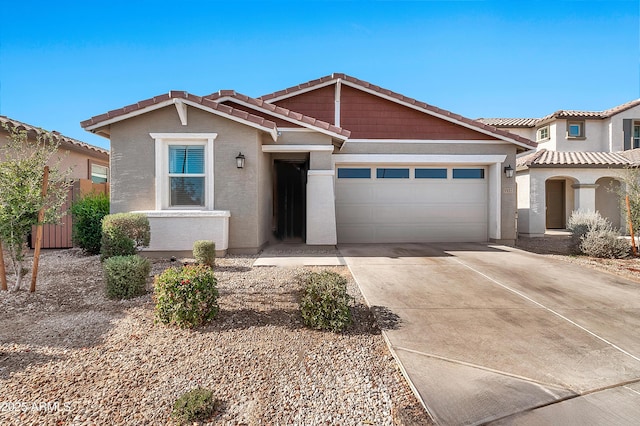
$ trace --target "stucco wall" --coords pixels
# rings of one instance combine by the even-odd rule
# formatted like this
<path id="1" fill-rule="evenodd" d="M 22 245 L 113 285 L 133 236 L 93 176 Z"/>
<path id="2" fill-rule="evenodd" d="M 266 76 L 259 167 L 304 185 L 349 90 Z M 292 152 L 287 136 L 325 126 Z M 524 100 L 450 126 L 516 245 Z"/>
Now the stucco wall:
<path id="1" fill-rule="evenodd" d="M 607 129 L 610 135 L 610 144 L 613 151 L 621 151 L 624 149 L 623 119 L 630 119 L 640 121 L 640 105 L 622 112 L 605 121 Z"/>
<path id="2" fill-rule="evenodd" d="M 112 213 L 155 209 L 155 142 L 149 133 L 218 133 L 214 143 L 214 209 L 231 211 L 229 237 L 229 249 L 255 249 L 264 243 L 263 239 L 264 231 L 260 232 L 259 228 L 264 221 L 264 212 L 258 207 L 265 202 L 263 193 L 259 188 L 266 187 L 266 176 L 261 167 L 265 160 L 260 147 L 261 133 L 254 128 L 193 108 L 188 108 L 188 126 L 181 126 L 175 107 L 170 106 L 111 125 L 112 177 L 111 190 L 112 204 Z M 245 169 L 237 169 L 235 159 L 240 151 L 246 156 Z"/>
<path id="3" fill-rule="evenodd" d="M 88 149 L 84 149 L 65 143 L 59 146 L 57 155 L 53 157 L 49 164 L 51 166 L 56 164 L 60 158 L 60 170 L 72 169 L 71 177 L 74 179 L 90 179 L 90 175 L 89 162 L 92 161 L 98 164 L 109 166 L 109 155 L 101 153 Z M 8 134 L 4 128 L 0 127 L 0 146 L 6 145 Z M 28 140 L 35 143 L 35 140 L 30 134 Z"/>
<path id="4" fill-rule="evenodd" d="M 525 176 L 529 175 L 529 197 L 528 204 L 522 203 L 518 205 L 518 232 L 524 235 L 539 236 L 544 235 L 546 228 L 546 180 L 551 179 L 566 179 L 565 188 L 566 193 L 565 202 L 565 218 L 569 218 L 572 211 L 579 209 L 595 210 L 598 198 L 604 193 L 597 194 L 597 188 L 595 184 L 603 177 L 620 178 L 622 171 L 618 169 L 576 168 L 534 168 L 519 173 L 517 180 L 519 186 L 518 191 L 526 191 L 526 183 Z M 519 194 L 519 200 L 524 200 L 526 194 Z M 582 188 L 573 188 L 574 185 Z"/>

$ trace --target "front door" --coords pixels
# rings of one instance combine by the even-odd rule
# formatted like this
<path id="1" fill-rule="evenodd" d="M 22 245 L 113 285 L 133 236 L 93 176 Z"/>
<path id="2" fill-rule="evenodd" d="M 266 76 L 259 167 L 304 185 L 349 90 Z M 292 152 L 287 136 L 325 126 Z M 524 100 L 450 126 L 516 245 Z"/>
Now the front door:
<path id="1" fill-rule="evenodd" d="M 305 162 L 276 160 L 274 164 L 276 175 L 275 196 L 276 236 L 283 241 L 295 241 L 304 242 L 305 238 L 306 212 L 306 177 L 308 168 Z"/>
<path id="2" fill-rule="evenodd" d="M 548 180 L 546 183 L 546 229 L 563 229 L 566 227 L 565 216 L 565 180 Z"/>

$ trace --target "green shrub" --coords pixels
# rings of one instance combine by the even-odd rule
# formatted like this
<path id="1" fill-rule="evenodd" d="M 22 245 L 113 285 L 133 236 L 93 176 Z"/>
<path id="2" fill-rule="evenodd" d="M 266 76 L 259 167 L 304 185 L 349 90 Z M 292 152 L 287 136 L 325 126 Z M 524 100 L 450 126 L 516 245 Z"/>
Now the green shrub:
<path id="1" fill-rule="evenodd" d="M 92 193 L 73 203 L 71 207 L 71 211 L 73 218 L 72 240 L 74 244 L 82 248 L 84 252 L 93 255 L 100 253 L 102 230 L 102 221 L 103 217 L 109 214 L 110 203 L 108 195 L 101 193 Z"/>
<path id="2" fill-rule="evenodd" d="M 102 221 L 101 256 L 101 260 L 114 256 L 134 255 L 141 247 L 148 247 L 150 240 L 150 227 L 148 219 L 143 213 L 119 213 L 105 216 Z"/>
<path id="3" fill-rule="evenodd" d="M 589 256 L 601 258 L 623 258 L 629 256 L 630 242 L 625 239 L 621 239 L 618 231 L 601 229 L 589 231 L 583 236 L 580 245 L 581 252 Z"/>
<path id="4" fill-rule="evenodd" d="M 145 294 L 146 279 L 149 275 L 151 267 L 150 262 L 146 259 L 137 255 L 130 255 L 128 256 L 115 256 L 108 259 L 104 262 L 103 267 L 105 276 L 107 297 L 114 299 L 127 299 L 139 296 Z"/>
<path id="5" fill-rule="evenodd" d="M 205 240 L 196 240 L 193 245 L 193 255 L 195 259 L 198 264 L 206 265 L 212 268 L 214 267 L 215 259 L 215 244 L 213 241 Z"/>
<path id="6" fill-rule="evenodd" d="M 352 321 L 351 312 L 349 306 L 352 299 L 347 293 L 347 280 L 342 276 L 334 272 L 328 271 L 321 272 L 312 272 L 303 277 L 302 280 L 304 287 L 300 305 L 302 315 L 305 325 L 317 329 L 327 330 L 337 332 L 344 330 Z"/>
<path id="7" fill-rule="evenodd" d="M 186 266 L 169 268 L 155 278 L 155 293 L 154 297 L 156 302 L 155 311 L 156 319 L 164 324 L 175 325 L 181 328 L 192 328 L 205 324 L 217 316 L 219 309 L 217 302 L 218 295 L 217 284 L 213 271 L 210 267 L 203 265 Z"/>
<path id="8" fill-rule="evenodd" d="M 208 420 L 215 412 L 218 406 L 219 401 L 213 397 L 213 392 L 207 389 L 198 387 L 182 395 L 175 401 L 171 415 L 172 420 L 180 424 L 191 424 L 195 422 Z"/>

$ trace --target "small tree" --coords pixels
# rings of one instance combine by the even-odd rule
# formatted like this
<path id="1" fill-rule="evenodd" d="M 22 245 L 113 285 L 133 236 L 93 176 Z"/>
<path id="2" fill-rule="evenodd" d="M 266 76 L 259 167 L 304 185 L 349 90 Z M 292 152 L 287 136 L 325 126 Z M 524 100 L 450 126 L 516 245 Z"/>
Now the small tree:
<path id="1" fill-rule="evenodd" d="M 8 131 L 7 144 L 0 148 L 0 239 L 9 255 L 9 264 L 15 276 L 15 282 L 11 290 L 16 291 L 20 289 L 22 279 L 28 270 L 24 266 L 27 238 L 33 226 L 38 225 L 38 213 L 42 208 L 44 212 L 44 223 L 58 223 L 62 214 L 61 207 L 66 200 L 70 184 L 67 179 L 71 169 L 64 171 L 60 170 L 60 159 L 54 157 L 58 152 L 59 142 L 49 132 L 37 131 L 35 143 L 28 142 L 27 132 L 5 124 L 3 127 Z M 48 163 L 50 167 L 48 190 L 46 196 L 42 196 L 44 168 Z"/>
<path id="2" fill-rule="evenodd" d="M 640 168 L 634 167 L 629 167 L 623 171 L 621 178 L 623 185 L 621 185 L 618 192 L 622 208 L 628 221 L 627 210 L 625 199 L 628 194 L 629 199 L 631 218 L 631 223 L 636 234 L 637 235 L 640 230 Z"/>

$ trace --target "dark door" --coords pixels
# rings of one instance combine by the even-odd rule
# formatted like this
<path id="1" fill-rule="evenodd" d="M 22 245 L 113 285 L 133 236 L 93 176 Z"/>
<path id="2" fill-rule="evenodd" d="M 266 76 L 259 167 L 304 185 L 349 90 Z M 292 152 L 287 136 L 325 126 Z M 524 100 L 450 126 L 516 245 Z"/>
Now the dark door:
<path id="1" fill-rule="evenodd" d="M 304 241 L 305 237 L 306 213 L 306 176 L 307 168 L 306 163 L 298 162 L 290 162 L 275 160 L 276 180 L 276 192 L 275 196 L 276 202 L 276 236 L 280 239 L 285 240 Z"/>
<path id="2" fill-rule="evenodd" d="M 546 229 L 564 229 L 566 225 L 565 224 L 565 181 L 557 180 L 550 180 L 546 182 Z"/>

